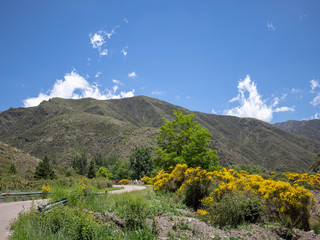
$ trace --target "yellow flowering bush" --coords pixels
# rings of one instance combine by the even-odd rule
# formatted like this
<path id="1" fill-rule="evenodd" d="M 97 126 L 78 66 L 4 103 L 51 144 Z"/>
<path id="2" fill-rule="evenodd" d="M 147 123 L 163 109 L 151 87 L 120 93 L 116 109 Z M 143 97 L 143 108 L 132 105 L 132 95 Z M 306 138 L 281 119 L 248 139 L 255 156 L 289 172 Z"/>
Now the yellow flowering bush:
<path id="1" fill-rule="evenodd" d="M 130 183 L 131 182 L 127 179 L 122 179 L 119 181 L 120 184 L 124 184 L 125 185 Z"/>
<path id="2" fill-rule="evenodd" d="M 45 186 L 47 185 L 43 185 L 42 188 L 42 193 L 44 194 L 48 193 L 51 189 L 49 185 Z"/>
<path id="3" fill-rule="evenodd" d="M 293 221 L 301 223 L 306 230 L 308 227 L 305 221 L 309 216 L 310 208 L 315 201 L 311 192 L 302 186 L 297 185 L 299 182 L 306 181 L 313 186 L 318 186 L 318 176 L 305 174 L 287 174 L 288 178 L 292 183 L 281 181 L 276 181 L 269 179 L 265 179 L 256 174 L 250 174 L 243 170 L 238 172 L 233 169 L 229 169 L 223 168 L 217 171 L 208 172 L 199 167 L 195 168 L 188 168 L 186 164 L 178 164 L 175 168 L 171 168 L 168 173 L 162 169 L 153 180 L 154 190 L 176 191 L 176 193 L 184 197 L 187 205 L 199 208 L 199 205 L 197 201 L 201 199 L 202 206 L 207 210 L 217 203 L 227 194 L 232 194 L 236 192 L 243 193 L 253 194 L 263 201 L 270 211 L 275 208 L 277 215 L 284 214 L 290 217 Z M 211 185 L 212 189 L 211 193 L 207 192 Z"/>
<path id="4" fill-rule="evenodd" d="M 198 209 L 197 211 L 197 215 L 204 216 L 208 214 L 208 212 L 207 211 L 202 209 Z"/>
<path id="5" fill-rule="evenodd" d="M 146 176 L 142 178 L 141 181 L 142 182 L 145 184 L 151 184 L 153 179 L 147 176 Z"/>
<path id="6" fill-rule="evenodd" d="M 153 181 L 154 189 L 156 191 L 160 190 L 165 191 L 174 191 L 178 190 L 184 181 L 185 179 L 185 171 L 188 169 L 187 164 L 177 164 L 175 168 L 171 167 L 169 168 L 167 172 L 163 170 L 159 171 L 157 175 L 152 181 Z"/>
<path id="7" fill-rule="evenodd" d="M 88 188 L 88 179 L 84 177 L 82 177 L 79 182 L 79 183 L 81 190 L 84 190 Z"/>
<path id="8" fill-rule="evenodd" d="M 284 174 L 286 175 L 286 176 L 291 183 L 296 184 L 302 185 L 308 187 L 314 188 L 315 189 L 320 190 L 320 174 L 314 174 L 316 175 L 305 173 L 303 174 L 293 173 L 288 172 Z"/>

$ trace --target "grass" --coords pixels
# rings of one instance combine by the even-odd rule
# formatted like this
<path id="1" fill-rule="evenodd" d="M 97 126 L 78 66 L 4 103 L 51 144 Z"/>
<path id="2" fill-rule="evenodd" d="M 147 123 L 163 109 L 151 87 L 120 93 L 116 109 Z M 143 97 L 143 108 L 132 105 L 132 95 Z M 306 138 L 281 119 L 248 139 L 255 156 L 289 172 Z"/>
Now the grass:
<path id="1" fill-rule="evenodd" d="M 184 205 L 176 201 L 170 193 L 156 194 L 148 188 L 147 190 L 137 191 L 118 195 L 114 194 L 107 195 L 100 197 L 93 197 L 89 194 L 87 197 L 79 196 L 76 204 L 69 203 L 65 206 L 57 207 L 50 212 L 41 215 L 33 207 L 30 212 L 21 212 L 18 219 L 11 226 L 14 231 L 10 239 L 16 240 L 25 239 L 133 239 L 157 239 L 156 232 L 152 223 L 149 225 L 147 219 L 152 222 L 155 217 L 159 215 L 171 215 L 175 214 L 180 215 L 176 208 L 187 208 Z M 111 221 L 105 224 L 95 220 L 93 216 L 88 211 L 99 213 L 103 215 L 107 212 L 113 214 L 124 221 L 124 228 L 120 228 Z M 76 185 L 67 191 L 61 186 L 54 190 L 53 197 L 61 196 L 69 194 L 69 198 L 76 193 Z M 181 229 L 189 229 L 189 225 L 181 225 Z"/>

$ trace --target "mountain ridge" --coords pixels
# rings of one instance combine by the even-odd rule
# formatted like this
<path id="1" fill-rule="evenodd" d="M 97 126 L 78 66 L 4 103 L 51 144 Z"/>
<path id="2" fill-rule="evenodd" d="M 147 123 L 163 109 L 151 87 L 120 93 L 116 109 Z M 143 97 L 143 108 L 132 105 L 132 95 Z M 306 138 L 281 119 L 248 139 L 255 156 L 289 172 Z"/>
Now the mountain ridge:
<path id="1" fill-rule="evenodd" d="M 311 120 L 305 120 L 301 121 L 291 120 L 284 122 L 278 123 L 276 123 L 273 125 L 287 132 L 298 135 L 307 137 L 314 140 L 319 141 L 320 141 L 320 119 L 315 119 Z"/>
<path id="2" fill-rule="evenodd" d="M 256 119 L 217 115 L 191 111 L 175 105 L 153 98 L 140 96 L 130 98 L 108 100 L 84 99 L 69 99 L 55 98 L 42 102 L 39 106 L 30 108 L 12 108 L 0 114 L 0 140 L 25 151 L 37 157 L 41 158 L 46 155 L 63 165 L 68 166 L 74 153 L 83 149 L 92 154 L 102 151 L 105 155 L 116 154 L 127 160 L 135 146 L 144 146 L 154 149 L 156 145 L 156 136 L 159 128 L 163 123 L 162 117 L 169 120 L 173 118 L 173 110 L 180 108 L 184 109 L 187 113 L 197 113 L 196 120 L 210 131 L 213 135 L 210 147 L 218 150 L 221 164 L 224 165 L 245 163 L 250 164 L 257 164 L 269 170 L 279 170 L 283 171 L 308 169 L 315 156 L 320 148 L 320 143 L 302 136 L 293 135 L 265 122 Z"/>

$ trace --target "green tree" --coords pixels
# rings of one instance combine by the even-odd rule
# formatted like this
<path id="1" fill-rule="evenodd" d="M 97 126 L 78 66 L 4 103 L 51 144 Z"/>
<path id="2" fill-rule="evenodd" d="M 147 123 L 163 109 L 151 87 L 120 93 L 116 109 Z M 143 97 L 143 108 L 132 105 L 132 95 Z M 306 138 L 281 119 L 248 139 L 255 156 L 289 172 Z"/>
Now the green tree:
<path id="1" fill-rule="evenodd" d="M 52 179 L 56 178 L 56 176 L 54 172 L 47 156 L 45 156 L 43 160 L 40 162 L 36 168 L 36 169 L 34 177 L 36 179 L 42 179 L 40 178 L 47 179 Z"/>
<path id="2" fill-rule="evenodd" d="M 88 178 L 95 178 L 96 176 L 95 161 L 93 160 L 91 160 L 89 164 L 87 175 Z"/>
<path id="3" fill-rule="evenodd" d="M 160 127 L 160 132 L 157 138 L 157 145 L 156 152 L 159 156 L 156 160 L 156 164 L 161 167 L 166 169 L 177 164 L 181 164 L 185 163 L 190 167 L 195 167 L 199 166 L 205 169 L 209 169 L 211 170 L 219 166 L 217 151 L 207 148 L 209 146 L 212 135 L 207 129 L 203 127 L 194 120 L 195 114 L 186 115 L 181 109 L 173 112 L 175 117 L 172 121 L 164 120 L 164 125 Z"/>
<path id="4" fill-rule="evenodd" d="M 104 167 L 100 167 L 96 175 L 97 177 L 101 177 L 109 179 L 112 179 L 113 177 L 112 173 L 109 173 L 109 170 Z"/>
<path id="5" fill-rule="evenodd" d="M 124 159 L 118 158 L 118 159 L 112 167 L 112 173 L 114 177 L 114 179 L 118 180 L 125 179 L 129 179 L 130 177 L 130 163 Z"/>
<path id="6" fill-rule="evenodd" d="M 104 158 L 101 152 L 96 152 L 93 156 L 93 160 L 94 160 L 96 165 L 100 167 L 101 166 L 103 165 L 104 159 Z"/>
<path id="7" fill-rule="evenodd" d="M 83 175 L 85 175 L 87 171 L 88 159 L 87 153 L 84 151 L 82 151 L 79 155 L 78 153 L 73 155 L 73 159 L 72 166 L 78 174 Z"/>
<path id="8" fill-rule="evenodd" d="M 145 176 L 150 176 L 150 174 L 153 168 L 153 160 L 151 154 L 151 149 L 143 147 L 136 147 L 133 151 L 132 155 L 130 157 L 130 167 L 132 171 L 131 175 L 133 179 L 140 179 Z"/>

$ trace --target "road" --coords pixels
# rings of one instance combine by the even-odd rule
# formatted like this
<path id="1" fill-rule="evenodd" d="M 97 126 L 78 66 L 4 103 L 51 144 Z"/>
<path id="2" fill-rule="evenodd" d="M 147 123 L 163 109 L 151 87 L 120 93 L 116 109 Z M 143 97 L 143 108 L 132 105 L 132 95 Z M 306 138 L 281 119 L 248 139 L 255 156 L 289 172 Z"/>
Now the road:
<path id="1" fill-rule="evenodd" d="M 0 240 L 4 240 L 8 239 L 9 230 L 9 226 L 10 222 L 11 222 L 18 217 L 18 215 L 21 211 L 30 209 L 31 206 L 37 206 L 41 204 L 45 204 L 48 200 L 32 200 L 28 201 L 11 202 L 5 203 L 0 203 Z M 112 191 L 108 193 L 113 193 L 117 194 L 125 192 L 129 192 L 138 190 L 142 190 L 146 188 L 147 187 L 142 186 L 132 185 L 112 185 L 115 187 L 124 187 L 124 189 Z"/>

